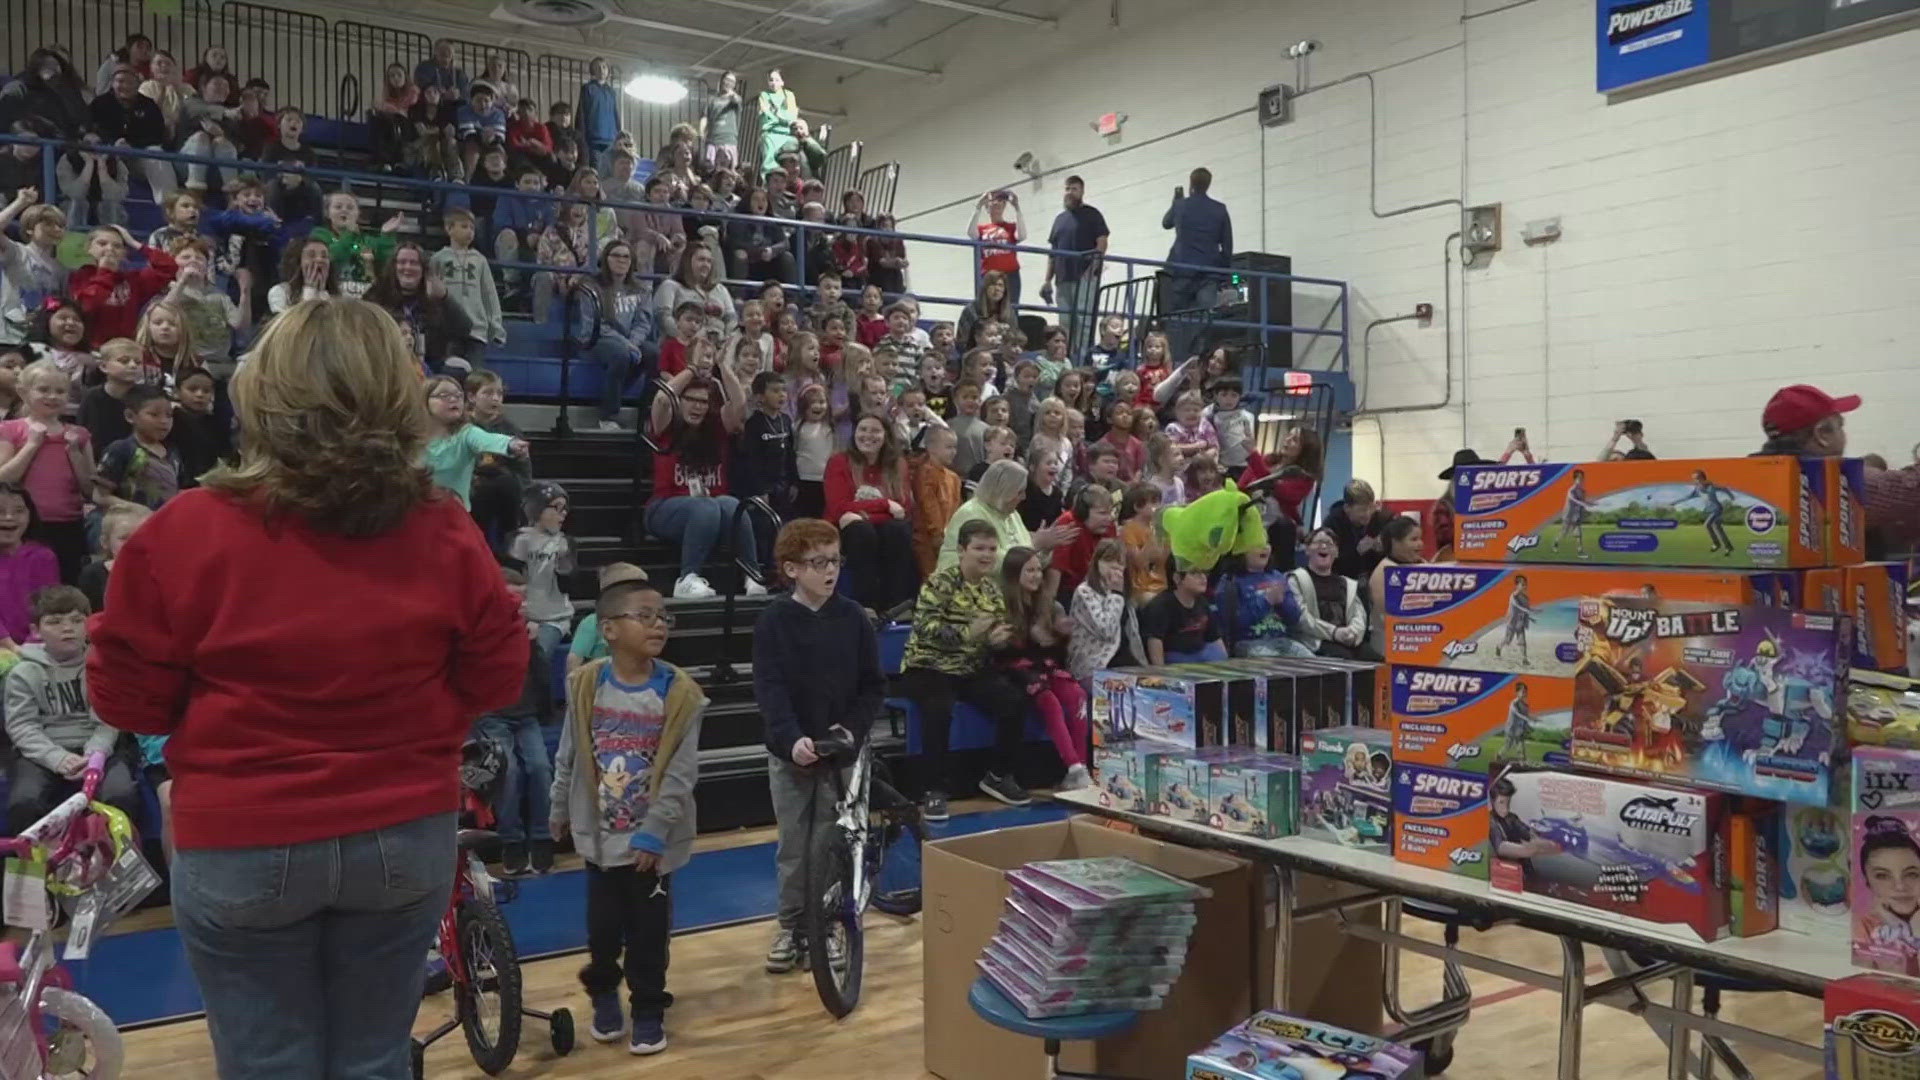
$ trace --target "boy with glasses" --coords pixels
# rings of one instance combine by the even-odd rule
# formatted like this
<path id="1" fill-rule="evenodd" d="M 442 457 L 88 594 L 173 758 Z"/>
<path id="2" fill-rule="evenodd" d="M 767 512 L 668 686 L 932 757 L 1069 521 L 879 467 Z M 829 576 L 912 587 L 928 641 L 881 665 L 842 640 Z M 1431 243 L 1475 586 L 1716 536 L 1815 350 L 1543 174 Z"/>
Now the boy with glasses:
<path id="1" fill-rule="evenodd" d="M 777 598 L 760 613 L 753 637 L 754 697 L 765 720 L 771 794 L 777 822 L 778 930 L 765 962 L 770 973 L 790 972 L 807 954 L 800 927 L 805 905 L 805 854 L 825 826 L 833 824 L 834 787 L 818 774 L 814 740 L 839 724 L 863 741 L 879 713 L 886 683 L 879 667 L 876 632 L 859 604 L 835 591 L 842 567 L 838 528 L 821 519 L 803 518 L 785 524 L 775 540 L 774 555 L 782 574 L 794 584 L 791 594 Z M 830 963 L 843 963 L 834 942 L 829 942 Z"/>

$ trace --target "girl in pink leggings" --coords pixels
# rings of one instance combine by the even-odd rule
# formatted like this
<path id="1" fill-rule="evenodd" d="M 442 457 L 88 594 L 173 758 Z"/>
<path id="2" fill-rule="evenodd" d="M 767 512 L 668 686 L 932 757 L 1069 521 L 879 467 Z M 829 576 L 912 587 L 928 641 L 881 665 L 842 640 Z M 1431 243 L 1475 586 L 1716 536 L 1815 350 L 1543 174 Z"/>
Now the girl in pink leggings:
<path id="1" fill-rule="evenodd" d="M 1073 624 L 1053 595 L 1058 582 L 1032 548 L 1017 546 L 1009 550 L 1002 564 L 1002 584 L 1014 638 L 1000 656 L 1000 663 L 1027 692 L 1067 769 L 1061 790 L 1074 790 L 1090 784 L 1087 762 L 1089 735 L 1085 691 L 1065 667 L 1065 648 Z"/>

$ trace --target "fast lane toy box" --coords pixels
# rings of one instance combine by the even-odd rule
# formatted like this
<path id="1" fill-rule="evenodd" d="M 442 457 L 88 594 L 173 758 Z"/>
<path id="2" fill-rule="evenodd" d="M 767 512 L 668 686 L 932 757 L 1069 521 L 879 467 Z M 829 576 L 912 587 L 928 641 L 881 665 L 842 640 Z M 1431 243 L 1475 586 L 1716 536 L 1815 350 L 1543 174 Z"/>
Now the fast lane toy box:
<path id="1" fill-rule="evenodd" d="M 1595 601 L 1593 628 L 1574 688 L 1572 758 L 1578 764 L 1620 774 L 1657 779 L 1763 798 L 1820 806 L 1830 803 L 1832 762 L 1845 752 L 1837 717 L 1845 692 L 1852 633 L 1843 616 L 1746 605 L 1705 608 L 1662 600 L 1606 599 Z"/>
<path id="2" fill-rule="evenodd" d="M 1758 457 L 1754 458 L 1469 466 L 1454 473 L 1455 551 L 1460 560 L 1538 563 L 1581 562 L 1623 565 L 1702 566 L 1779 569 L 1851 564 L 1864 559 L 1864 517 L 1859 495 L 1863 474 L 1858 460 Z"/>
<path id="3" fill-rule="evenodd" d="M 1383 729 L 1344 727 L 1302 733 L 1299 834 L 1362 850 L 1390 854 L 1392 849 L 1391 733 Z"/>
<path id="4" fill-rule="evenodd" d="M 1920 976 L 1920 841 L 1920 752 L 1886 747 L 1860 747 L 1855 749 L 1852 765 L 1853 795 L 1850 854 L 1854 856 L 1849 887 L 1853 963 L 1857 966 L 1911 977 Z"/>
<path id="5" fill-rule="evenodd" d="M 1500 765 L 1512 763 L 1566 766 L 1574 690 L 1571 680 L 1553 677 L 1475 672 L 1402 665 L 1393 668 L 1390 680 L 1394 762 L 1483 774 Z"/>
<path id="6" fill-rule="evenodd" d="M 1571 677 L 1581 657 L 1582 603 L 1593 597 L 1623 595 L 1725 604 L 1761 603 L 1776 594 L 1775 574 L 1591 567 L 1499 567 L 1487 565 L 1433 564 L 1390 568 L 1386 576 L 1386 660 L 1392 664 Z"/>
<path id="7" fill-rule="evenodd" d="M 1728 852 L 1732 798 L 1722 794 L 1563 772 L 1507 770 L 1495 778 L 1490 801 L 1491 885 L 1497 890 L 1536 894 L 1651 922 L 1689 926 L 1704 942 L 1716 940 L 1729 932 Z M 1502 847 L 1518 843 L 1535 847 L 1532 855 L 1502 854 Z M 1501 780 L 1512 783 L 1511 804 L 1502 812 Z"/>
<path id="8" fill-rule="evenodd" d="M 1188 1059 L 1186 1080 L 1420 1080 L 1425 1074 L 1422 1053 L 1377 1037 L 1265 1010 L 1227 1032 Z"/>
<path id="9" fill-rule="evenodd" d="M 1920 987 L 1885 975 L 1858 974 L 1828 983 L 1824 994 L 1826 1080 L 1920 1080 Z"/>
<path id="10" fill-rule="evenodd" d="M 1402 862 L 1486 881 L 1489 873 L 1487 847 L 1489 821 L 1487 801 L 1488 776 L 1397 762 L 1394 767 L 1393 810 L 1395 859 Z"/>

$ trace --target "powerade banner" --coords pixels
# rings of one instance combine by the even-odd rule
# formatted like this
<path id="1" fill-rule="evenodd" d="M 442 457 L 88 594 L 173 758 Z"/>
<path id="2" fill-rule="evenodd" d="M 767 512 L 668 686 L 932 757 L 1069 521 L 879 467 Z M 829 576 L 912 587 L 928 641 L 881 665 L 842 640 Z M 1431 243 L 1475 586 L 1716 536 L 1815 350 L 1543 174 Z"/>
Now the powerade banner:
<path id="1" fill-rule="evenodd" d="M 1601 93 L 1673 75 L 1770 49 L 1920 11 L 1920 0 L 1597 0 L 1597 84 Z"/>

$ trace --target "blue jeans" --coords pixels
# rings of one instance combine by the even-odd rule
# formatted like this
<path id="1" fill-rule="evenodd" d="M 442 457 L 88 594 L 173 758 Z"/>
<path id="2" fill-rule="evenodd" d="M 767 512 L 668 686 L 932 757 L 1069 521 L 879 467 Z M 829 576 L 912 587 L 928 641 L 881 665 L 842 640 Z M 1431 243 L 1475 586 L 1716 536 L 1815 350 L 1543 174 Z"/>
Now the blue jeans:
<path id="1" fill-rule="evenodd" d="M 219 1075 L 226 1080 L 407 1080 L 411 1075 L 411 1030 L 421 997 L 426 956 L 450 897 L 455 867 L 455 820 L 449 812 L 339 838 L 287 846 L 180 850 L 173 860 L 171 895 L 175 920 L 205 1002 Z"/>
<path id="2" fill-rule="evenodd" d="M 1189 653 L 1182 653 L 1169 650 L 1165 651 L 1165 660 L 1168 664 L 1214 662 L 1227 660 L 1228 656 L 1224 646 L 1218 642 L 1209 642 L 1200 651 Z"/>
<path id="3" fill-rule="evenodd" d="M 641 366 L 644 357 L 638 348 L 624 338 L 604 333 L 588 352 L 588 356 L 603 365 L 604 377 L 599 404 L 601 419 L 616 419 L 621 409 L 624 389 L 634 370 Z"/>
<path id="4" fill-rule="evenodd" d="M 1087 272 L 1077 280 L 1058 280 L 1056 300 L 1058 304 L 1060 324 L 1067 335 L 1070 355 L 1079 356 L 1092 346 L 1094 338 L 1094 316 L 1099 287 L 1099 277 Z"/>
<path id="5" fill-rule="evenodd" d="M 659 539 L 681 544 L 680 576 L 697 573 L 705 566 L 713 549 L 739 506 L 738 500 L 730 495 L 707 497 L 673 496 L 654 500 L 646 508 L 644 522 L 648 532 Z M 757 549 L 751 519 L 741 514 L 734 542 L 735 553 L 753 559 Z"/>
<path id="6" fill-rule="evenodd" d="M 499 744 L 507 758 L 499 801 L 495 809 L 495 829 L 503 842 L 550 841 L 550 794 L 553 772 L 539 717 L 483 716 L 475 727 L 475 734 Z"/>

